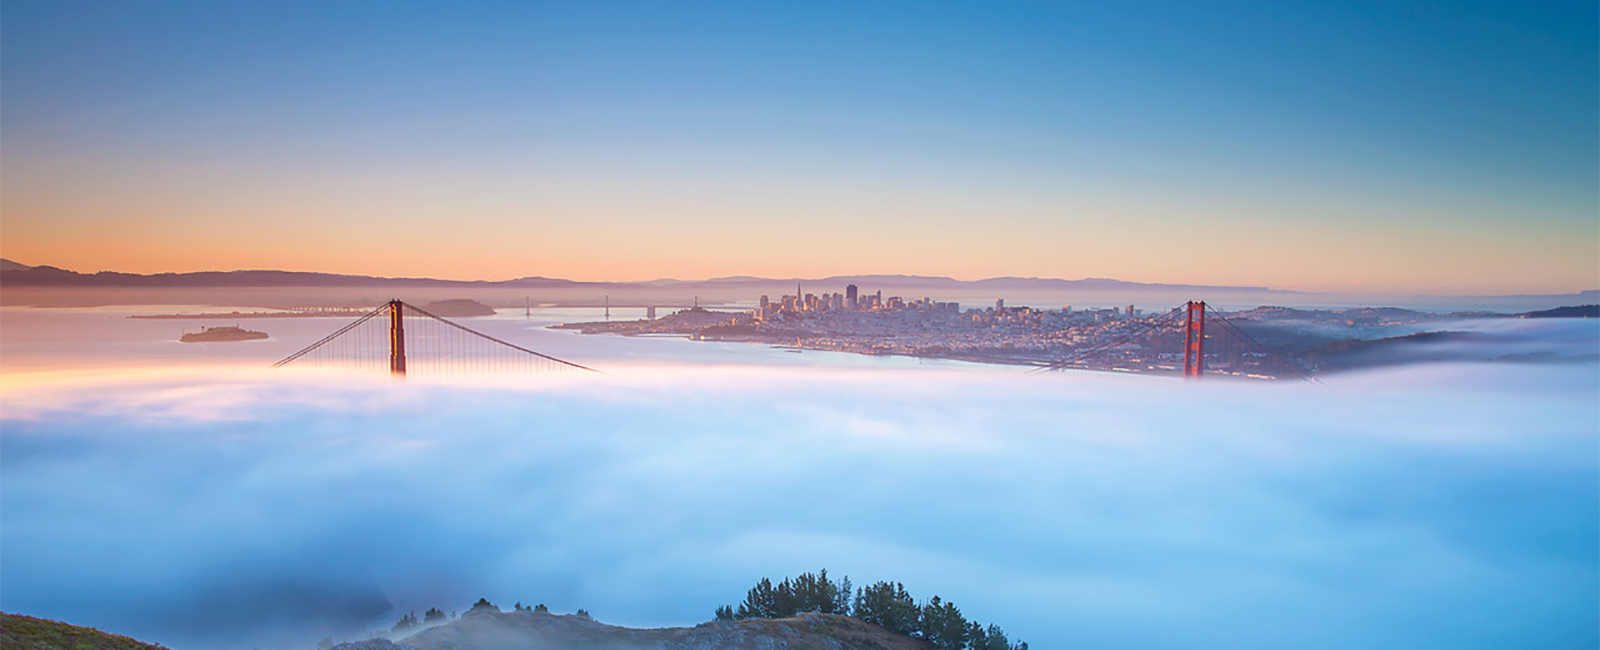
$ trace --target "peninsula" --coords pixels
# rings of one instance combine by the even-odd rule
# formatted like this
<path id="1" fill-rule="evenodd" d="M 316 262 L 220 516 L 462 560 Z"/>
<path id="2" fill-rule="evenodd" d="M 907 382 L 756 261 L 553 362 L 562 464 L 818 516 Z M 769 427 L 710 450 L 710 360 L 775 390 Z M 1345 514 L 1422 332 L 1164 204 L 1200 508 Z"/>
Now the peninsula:
<path id="1" fill-rule="evenodd" d="M 699 340 L 746 342 L 804 349 L 1051 367 L 1067 364 L 1095 369 L 1137 372 L 1175 372 L 1182 369 L 1183 315 L 1172 311 L 1148 314 L 1134 306 L 1044 309 L 1031 306 L 1007 306 L 1002 298 L 991 306 L 963 309 L 958 303 L 861 293 L 853 284 L 841 293 L 783 295 L 776 302 L 763 295 L 755 309 L 744 311 L 714 310 L 696 307 L 652 319 L 559 324 L 551 327 L 590 334 L 673 335 Z M 1207 372 L 1257 377 L 1306 376 L 1321 367 L 1343 369 L 1381 364 L 1383 360 L 1364 355 L 1362 360 L 1341 358 L 1372 347 L 1347 343 L 1388 339 L 1402 329 L 1473 318 L 1535 317 L 1544 313 L 1506 314 L 1479 311 L 1438 314 L 1388 307 L 1327 310 L 1260 307 L 1246 311 L 1208 312 L 1214 329 L 1204 336 L 1216 352 L 1206 356 Z M 1435 343 L 1443 339 L 1408 337 L 1408 330 L 1389 348 Z M 1570 308 L 1574 315 L 1589 313 L 1581 308 Z"/>

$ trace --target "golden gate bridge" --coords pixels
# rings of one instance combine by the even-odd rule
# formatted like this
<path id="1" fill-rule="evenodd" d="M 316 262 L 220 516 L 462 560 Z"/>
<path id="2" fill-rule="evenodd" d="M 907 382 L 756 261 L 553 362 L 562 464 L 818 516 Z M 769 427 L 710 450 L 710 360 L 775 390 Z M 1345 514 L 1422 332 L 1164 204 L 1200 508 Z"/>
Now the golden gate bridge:
<path id="1" fill-rule="evenodd" d="M 1162 374 L 1172 374 L 1195 380 L 1203 376 L 1223 376 L 1250 379 L 1314 379 L 1312 372 L 1294 358 L 1268 348 L 1204 302 L 1192 301 L 1160 315 L 1114 321 L 1062 357 L 1042 363 L 1035 371 L 1081 370 Z M 391 300 L 324 338 L 274 364 L 273 368 L 294 364 L 390 372 L 398 377 L 410 374 L 470 374 L 500 372 L 600 371 L 489 336 L 398 300 Z"/>
<path id="2" fill-rule="evenodd" d="M 600 371 L 523 347 L 463 326 L 399 300 L 391 300 L 324 338 L 274 364 L 274 368 L 293 364 L 361 370 L 388 371 L 394 375 L 423 374 L 449 375 L 503 372 Z"/>
<path id="3" fill-rule="evenodd" d="M 1301 379 L 1315 381 L 1312 371 L 1288 355 L 1268 348 L 1227 318 L 1201 301 L 1190 301 L 1165 313 L 1141 319 L 1127 319 L 1111 325 L 1105 335 L 1074 350 L 1063 358 L 1048 362 L 1036 371 L 1085 370 L 1124 372 L 1181 374 L 1184 378 L 1197 379 L 1206 375 L 1256 379 Z"/>

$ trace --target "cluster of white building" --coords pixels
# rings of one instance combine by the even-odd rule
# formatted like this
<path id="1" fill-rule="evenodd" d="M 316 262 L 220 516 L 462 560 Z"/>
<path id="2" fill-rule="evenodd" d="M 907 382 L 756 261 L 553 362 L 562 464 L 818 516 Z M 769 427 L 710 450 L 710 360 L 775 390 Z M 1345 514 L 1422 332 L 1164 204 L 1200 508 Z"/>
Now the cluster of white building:
<path id="1" fill-rule="evenodd" d="M 781 296 L 779 301 L 771 301 L 768 296 L 762 295 L 758 306 L 751 314 L 758 321 L 769 321 L 785 318 L 833 312 L 863 312 L 912 310 L 941 313 L 960 314 L 960 308 L 957 302 L 937 302 L 928 297 L 908 302 L 898 296 L 892 296 L 885 299 L 881 290 L 868 294 L 860 294 L 856 285 L 847 285 L 845 292 L 815 294 L 803 293 L 797 284 L 797 294 Z"/>
<path id="2" fill-rule="evenodd" d="M 843 292 L 815 294 L 802 292 L 798 284 L 796 295 L 782 295 L 777 302 L 764 295 L 760 297 L 759 306 L 750 313 L 756 322 L 767 322 L 839 312 L 918 312 L 929 315 L 955 316 L 977 323 L 1005 323 L 1055 321 L 1068 321 L 1082 323 L 1097 323 L 1142 316 L 1142 312 L 1134 307 L 1075 310 L 1069 304 L 1058 310 L 1043 310 L 1030 307 L 1006 307 L 1004 299 L 997 299 L 993 308 L 970 309 L 963 315 L 958 302 L 940 302 L 927 297 L 909 301 L 897 296 L 884 297 L 881 290 L 868 294 L 860 294 L 857 286 L 852 284 Z"/>

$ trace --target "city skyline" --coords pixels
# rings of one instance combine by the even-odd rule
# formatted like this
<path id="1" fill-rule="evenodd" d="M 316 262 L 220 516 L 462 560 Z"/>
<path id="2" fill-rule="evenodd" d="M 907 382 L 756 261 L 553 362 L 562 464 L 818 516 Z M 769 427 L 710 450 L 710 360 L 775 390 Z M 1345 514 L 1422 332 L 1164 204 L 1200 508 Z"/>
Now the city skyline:
<path id="1" fill-rule="evenodd" d="M 973 279 L 1016 276 L 1382 294 L 1564 294 L 1600 288 L 1597 19 L 1593 4 L 1408 6 L 1337 3 L 1221 10 L 1170 2 L 1118 6 L 809 5 L 804 9 L 726 5 L 648 6 L 234 5 L 77 3 L 9 6 L 3 29 L 3 181 L 0 256 L 25 264 L 140 273 L 262 269 L 473 280 L 542 276 L 594 281 L 903 274 Z"/>

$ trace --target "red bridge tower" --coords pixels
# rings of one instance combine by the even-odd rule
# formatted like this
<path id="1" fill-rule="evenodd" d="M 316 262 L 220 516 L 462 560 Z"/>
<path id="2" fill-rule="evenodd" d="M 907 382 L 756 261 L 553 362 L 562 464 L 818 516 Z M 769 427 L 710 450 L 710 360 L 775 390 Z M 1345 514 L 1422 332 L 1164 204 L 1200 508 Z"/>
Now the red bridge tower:
<path id="1" fill-rule="evenodd" d="M 406 375 L 405 341 L 403 315 L 403 303 L 397 299 L 389 301 L 388 306 L 390 321 L 390 363 L 391 373 L 396 376 L 402 377 Z"/>
<path id="2" fill-rule="evenodd" d="M 1187 320 L 1184 353 L 1184 361 L 1183 374 L 1185 378 L 1199 379 L 1203 375 L 1205 320 L 1205 302 L 1189 301 L 1187 305 Z"/>

